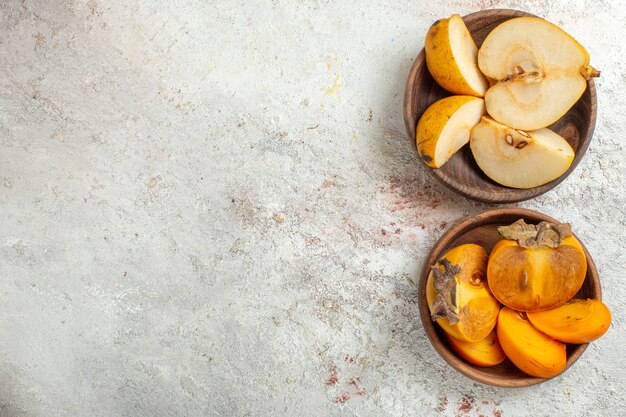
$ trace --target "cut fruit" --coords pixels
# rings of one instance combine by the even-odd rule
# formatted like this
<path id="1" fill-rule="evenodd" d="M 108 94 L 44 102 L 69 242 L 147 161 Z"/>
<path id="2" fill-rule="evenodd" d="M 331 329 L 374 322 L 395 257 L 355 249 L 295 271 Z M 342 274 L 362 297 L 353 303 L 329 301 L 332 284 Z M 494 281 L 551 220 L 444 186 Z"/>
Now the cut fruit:
<path id="1" fill-rule="evenodd" d="M 574 159 L 575 152 L 566 140 L 554 132 L 546 128 L 526 132 L 512 128 L 497 122 L 488 116 L 484 116 L 479 124 L 472 129 L 470 137 L 470 147 L 478 166 L 488 177 L 500 184 L 508 187 L 525 189 L 540 186 L 558 178 L 568 170 Z"/>
<path id="2" fill-rule="evenodd" d="M 468 362 L 478 366 L 487 367 L 498 365 L 506 359 L 506 356 L 500 345 L 495 331 L 492 331 L 487 337 L 477 342 L 468 342 L 457 339 L 445 333 L 446 338 L 449 344 L 456 353 Z"/>
<path id="3" fill-rule="evenodd" d="M 532 130 L 548 126 L 558 120 L 572 107 L 585 91 L 588 78 L 599 76 L 599 72 L 589 66 L 589 54 L 575 39 L 558 27 L 542 19 L 534 17 L 519 17 L 507 21 L 499 25 L 487 36 L 478 53 L 478 66 L 483 73 L 496 83 L 485 92 L 485 100 L 487 111 L 494 119 L 517 129 Z"/>
<path id="4" fill-rule="evenodd" d="M 507 307 L 503 307 L 499 314 L 497 326 L 497 333 L 500 344 L 509 359 L 521 370 L 532 377 L 549 378 L 556 376 L 564 369 L 566 362 L 566 345 L 536 330 L 525 317 L 523 313 L 517 312 Z"/>
<path id="5" fill-rule="evenodd" d="M 526 224 L 522 219 L 510 226 L 499 227 L 499 232 L 505 239 L 498 241 L 491 252 L 488 263 L 487 274 L 490 290 L 497 299 L 505 305 L 519 311 L 530 312 L 548 310 L 563 305 L 575 295 L 581 287 L 586 277 L 587 265 L 586 257 L 581 245 L 571 234 L 571 230 L 568 224 L 554 224 L 543 221 L 537 225 Z"/>
<path id="6" fill-rule="evenodd" d="M 500 304 L 490 292 L 485 278 L 487 255 L 483 248 L 474 244 L 463 244 L 449 251 L 433 266 L 426 285 L 426 297 L 431 313 L 431 318 L 438 323 L 445 332 L 458 339 L 470 342 L 476 342 L 485 338 L 492 330 L 496 323 Z"/>
<path id="7" fill-rule="evenodd" d="M 483 97 L 488 87 L 487 81 L 478 68 L 477 63 L 477 47 L 460 15 L 456 14 L 447 19 L 442 19 L 435 22 L 430 28 L 426 36 L 425 45 L 426 62 L 430 73 L 439 85 L 450 92 L 457 94 L 466 94 Z"/>
<path id="8" fill-rule="evenodd" d="M 533 326 L 540 331 L 558 340 L 568 343 L 572 343 L 576 344 L 587 343 L 597 339 L 607 332 L 611 322 L 611 314 L 608 308 L 599 300 L 591 300 L 573 299 L 561 307 L 541 312 L 528 313 L 528 318 Z"/>
<path id="9" fill-rule="evenodd" d="M 436 168 L 441 167 L 455 153 L 469 141 L 470 131 L 480 120 L 485 111 L 483 99 L 471 96 L 450 96 L 433 103 L 424 113 L 417 124 L 416 135 L 416 144 L 420 156 L 429 167 Z"/>

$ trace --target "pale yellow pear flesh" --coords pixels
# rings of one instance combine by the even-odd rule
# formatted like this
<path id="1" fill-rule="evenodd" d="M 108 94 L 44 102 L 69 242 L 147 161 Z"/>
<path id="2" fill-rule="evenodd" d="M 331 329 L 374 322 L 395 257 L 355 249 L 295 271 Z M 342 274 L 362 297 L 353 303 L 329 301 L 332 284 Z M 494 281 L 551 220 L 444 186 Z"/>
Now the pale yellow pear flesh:
<path id="1" fill-rule="evenodd" d="M 558 27 L 542 19 L 533 17 L 521 17 L 506 21 L 495 28 L 487 37 L 479 50 L 477 59 L 479 68 L 494 83 L 485 94 L 485 103 L 488 114 L 498 121 L 514 128 L 525 130 L 534 130 L 548 126 L 558 120 L 572 107 L 585 91 L 588 77 L 599 75 L 589 64 L 589 54 L 575 39 Z"/>
<path id="2" fill-rule="evenodd" d="M 485 112 L 483 100 L 477 97 L 457 95 L 444 98 L 432 104 L 424 113 L 418 123 L 416 131 L 416 143 L 419 155 L 427 165 L 433 168 L 439 168 L 447 162 L 451 156 L 468 143 L 471 129 L 478 123 Z"/>
<path id="3" fill-rule="evenodd" d="M 442 19 L 434 23 L 428 31 L 425 42 L 425 48 L 426 62 L 430 73 L 438 84 L 447 90 L 455 94 L 483 97 L 488 86 L 487 81 L 478 68 L 477 61 L 477 46 L 459 14 L 455 14 L 448 19 Z"/>
<path id="4" fill-rule="evenodd" d="M 514 188 L 526 189 L 543 185 L 559 177 L 567 171 L 571 164 L 575 155 L 574 151 L 567 141 L 556 133 L 546 128 L 526 132 L 515 129 L 497 122 L 486 115 L 471 131 L 470 142 L 470 147 L 476 162 L 480 168 L 489 178 L 502 185 Z"/>

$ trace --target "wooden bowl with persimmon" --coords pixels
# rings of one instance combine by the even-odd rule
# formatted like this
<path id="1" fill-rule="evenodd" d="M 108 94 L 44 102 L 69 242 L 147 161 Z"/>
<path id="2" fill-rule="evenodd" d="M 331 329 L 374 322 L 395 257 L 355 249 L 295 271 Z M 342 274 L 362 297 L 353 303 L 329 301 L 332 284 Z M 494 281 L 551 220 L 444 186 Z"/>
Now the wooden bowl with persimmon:
<path id="1" fill-rule="evenodd" d="M 473 380 L 499 387 L 524 387 L 538 384 L 563 373 L 579 359 L 591 341 L 603 335 L 610 325 L 611 317 L 608 309 L 601 301 L 601 287 L 594 261 L 581 241 L 572 231 L 570 225 L 534 211 L 516 208 L 490 210 L 467 218 L 452 226 L 437 242 L 425 262 L 419 285 L 419 302 L 420 316 L 426 335 L 439 355 L 453 368 Z"/>
<path id="2" fill-rule="evenodd" d="M 507 9 L 482 10 L 465 16 L 455 15 L 435 21 L 426 34 L 425 46 L 415 60 L 409 72 L 405 87 L 403 112 L 407 134 L 426 169 L 448 188 L 469 198 L 490 203 L 510 203 L 534 198 L 557 186 L 576 168 L 590 144 L 596 121 L 596 91 L 593 79 L 601 74 L 589 65 L 589 52 L 562 28 L 526 12 Z"/>

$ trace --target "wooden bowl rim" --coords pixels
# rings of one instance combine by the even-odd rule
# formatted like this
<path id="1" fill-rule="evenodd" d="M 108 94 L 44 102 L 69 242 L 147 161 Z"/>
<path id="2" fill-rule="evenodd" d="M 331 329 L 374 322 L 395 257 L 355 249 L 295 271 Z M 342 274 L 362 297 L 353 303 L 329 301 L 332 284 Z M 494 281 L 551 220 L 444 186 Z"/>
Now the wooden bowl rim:
<path id="1" fill-rule="evenodd" d="M 514 203 L 535 198 L 551 190 L 565 180 L 576 168 L 586 153 L 592 139 L 597 117 L 597 100 L 595 83 L 592 77 L 587 82 L 587 87 L 589 91 L 592 109 L 589 115 L 589 121 L 584 132 L 581 129 L 581 135 L 574 159 L 567 171 L 558 178 L 544 185 L 528 189 L 516 189 L 493 183 L 502 189 L 497 193 L 480 189 L 474 189 L 470 192 L 463 189 L 463 184 L 453 177 L 442 173 L 443 171 L 429 167 L 422 159 L 418 158 L 429 173 L 449 189 L 467 198 L 487 203 L 497 204 Z M 403 104 L 403 116 L 408 137 L 412 141 L 415 152 L 417 152 L 415 136 L 415 131 L 418 120 L 410 111 L 411 106 L 409 104 L 415 97 L 412 86 L 418 70 L 422 65 L 426 65 L 425 60 L 425 51 L 423 47 L 415 59 L 409 71 L 405 85 Z M 504 9 L 490 9 L 474 12 L 463 16 L 463 20 L 496 14 L 513 14 L 512 18 L 526 16 L 539 17 L 533 14 L 520 10 Z M 470 165 L 471 169 L 480 170 L 478 166 Z M 585 95 L 585 91 L 579 100 Z M 563 117 L 569 114 L 570 110 Z"/>
<path id="2" fill-rule="evenodd" d="M 439 355 L 454 369 L 469 378 L 487 385 L 506 388 L 519 388 L 531 386 L 544 382 L 550 379 L 526 376 L 514 380 L 496 377 L 489 377 L 474 373 L 474 366 L 457 356 L 440 337 L 430 316 L 430 311 L 426 299 L 425 290 L 430 268 L 443 253 L 448 249 L 451 242 L 462 236 L 472 229 L 482 226 L 495 223 L 502 223 L 497 218 L 510 217 L 523 218 L 527 221 L 535 223 L 541 221 L 559 222 L 548 215 L 532 210 L 519 208 L 498 208 L 485 211 L 462 219 L 450 227 L 435 244 L 426 259 L 421 272 L 418 288 L 418 303 L 421 321 L 425 332 L 429 340 Z M 574 234 L 581 244 L 587 260 L 587 273 L 585 281 L 590 280 L 595 294 L 595 299 L 602 300 L 600 279 L 593 259 L 581 240 Z M 567 344 L 573 347 L 567 358 L 566 366 L 559 375 L 563 373 L 573 365 L 582 355 L 588 346 L 588 343 L 579 345 Z"/>

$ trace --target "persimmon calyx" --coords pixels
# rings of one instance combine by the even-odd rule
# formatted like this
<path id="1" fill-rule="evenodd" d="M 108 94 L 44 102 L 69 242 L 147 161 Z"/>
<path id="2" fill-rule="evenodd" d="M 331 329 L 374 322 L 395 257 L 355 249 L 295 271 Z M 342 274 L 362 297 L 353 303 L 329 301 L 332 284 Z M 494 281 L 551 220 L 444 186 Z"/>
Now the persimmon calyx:
<path id="1" fill-rule="evenodd" d="M 528 224 L 522 219 L 508 226 L 499 226 L 498 230 L 501 236 L 509 240 L 515 240 L 522 247 L 530 249 L 538 248 L 544 246 L 551 248 L 556 248 L 561 245 L 564 239 L 572 235 L 571 226 L 567 223 L 554 223 L 543 221 L 536 225 Z"/>
<path id="2" fill-rule="evenodd" d="M 442 258 L 436 265 L 432 267 L 433 275 L 434 279 L 433 284 L 437 294 L 431 306 L 431 319 L 435 321 L 440 318 L 446 318 L 451 326 L 459 322 L 457 303 L 457 282 L 456 275 L 461 272 L 461 267 L 451 262 L 446 258 Z"/>

